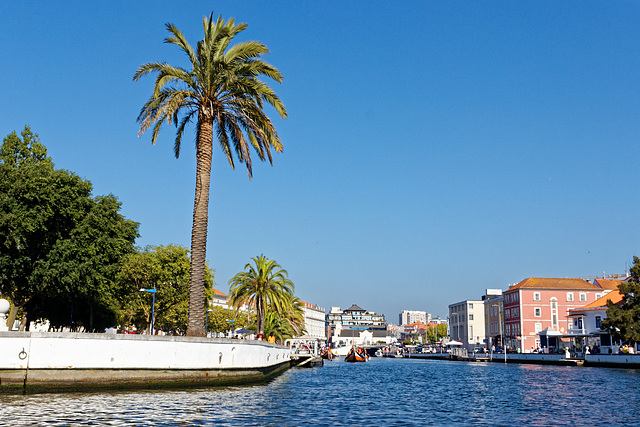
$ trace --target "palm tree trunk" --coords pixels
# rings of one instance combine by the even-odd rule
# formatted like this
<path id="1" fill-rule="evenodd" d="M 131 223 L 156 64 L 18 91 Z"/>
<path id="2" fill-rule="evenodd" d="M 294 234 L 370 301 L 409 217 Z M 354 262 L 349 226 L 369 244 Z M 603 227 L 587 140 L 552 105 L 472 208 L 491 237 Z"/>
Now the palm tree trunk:
<path id="1" fill-rule="evenodd" d="M 211 120 L 206 118 L 201 114 L 199 118 L 197 140 L 197 149 L 196 158 L 197 162 L 196 181 L 191 244 L 190 275 L 189 304 L 187 336 L 204 336 L 205 280 L 205 270 L 208 216 L 210 178 L 213 147 L 212 143 L 213 135 L 213 125 Z"/>
<path id="2" fill-rule="evenodd" d="M 263 303 L 259 298 L 256 304 L 256 310 L 257 318 L 256 325 L 257 333 L 258 335 L 262 334 L 264 337 L 265 315 L 265 307 Z"/>

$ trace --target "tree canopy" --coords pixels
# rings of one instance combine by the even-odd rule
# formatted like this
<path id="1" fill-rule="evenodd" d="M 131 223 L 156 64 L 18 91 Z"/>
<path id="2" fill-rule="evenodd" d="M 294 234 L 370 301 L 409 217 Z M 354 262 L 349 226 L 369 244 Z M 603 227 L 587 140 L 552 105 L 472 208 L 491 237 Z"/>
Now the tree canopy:
<path id="1" fill-rule="evenodd" d="M 634 264 L 630 271 L 631 276 L 629 280 L 621 282 L 618 288 L 623 297 L 621 303 L 618 304 L 608 301 L 607 316 L 602 323 L 602 327 L 610 333 L 613 339 L 625 342 L 640 342 L 640 258 L 634 256 Z"/>
<path id="2" fill-rule="evenodd" d="M 245 265 L 245 271 L 236 274 L 230 281 L 230 304 L 237 309 L 245 305 L 256 310 L 256 332 L 265 336 L 265 319 L 268 309 L 279 315 L 285 315 L 290 311 L 295 311 L 292 305 L 295 300 L 293 296 L 294 287 L 293 283 L 288 277 L 287 271 L 281 268 L 277 262 L 262 255 L 252 258 L 253 264 L 249 263 Z"/>
<path id="3" fill-rule="evenodd" d="M 111 326 L 115 317 L 115 309 L 112 289 L 117 271 L 124 256 L 135 251 L 134 242 L 138 234 L 138 223 L 125 219 L 120 213 L 120 204 L 114 195 L 92 197 L 92 184 L 69 171 L 56 169 L 39 137 L 26 126 L 19 138 L 15 132 L 5 138 L 0 149 L 0 292 L 26 313 L 23 323 L 28 327 L 28 321 L 47 317 L 53 325 L 68 325 L 71 321 L 90 330 Z"/>
<path id="4" fill-rule="evenodd" d="M 139 329 L 145 329 L 150 325 L 152 312 L 151 296 L 139 289 L 156 289 L 154 329 L 170 333 L 185 334 L 187 326 L 189 270 L 189 252 L 187 248 L 177 245 L 149 246 L 128 256 L 121 267 L 118 277 L 121 304 L 119 314 L 118 323 L 124 329 L 132 327 Z M 213 292 L 214 274 L 207 266 L 205 279 L 207 300 L 208 302 Z"/>

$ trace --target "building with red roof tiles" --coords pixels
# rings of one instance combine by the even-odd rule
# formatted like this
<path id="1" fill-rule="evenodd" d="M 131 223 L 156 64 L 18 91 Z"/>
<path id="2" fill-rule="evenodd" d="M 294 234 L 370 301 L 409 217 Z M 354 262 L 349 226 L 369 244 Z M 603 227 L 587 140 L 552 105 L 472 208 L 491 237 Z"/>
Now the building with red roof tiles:
<path id="1" fill-rule="evenodd" d="M 210 301 L 211 306 L 217 306 L 221 307 L 225 309 L 229 309 L 228 300 L 228 295 L 214 288 L 213 290 L 213 294 Z"/>
<path id="2" fill-rule="evenodd" d="M 611 291 L 616 290 L 618 289 L 618 285 L 624 280 L 620 279 L 595 279 L 593 283 L 598 286 L 604 290 Z"/>
<path id="3" fill-rule="evenodd" d="M 563 335 L 569 328 L 569 310 L 581 307 L 592 302 L 601 297 L 608 291 L 597 285 L 581 279 L 571 278 L 542 278 L 530 277 L 512 286 L 504 292 L 504 303 L 505 343 L 508 348 L 518 349 L 522 352 L 529 352 L 540 347 L 540 337 L 538 333 L 544 330 L 559 332 Z"/>
<path id="4" fill-rule="evenodd" d="M 601 323 L 607 316 L 608 303 L 621 304 L 624 296 L 617 289 L 609 292 L 605 295 L 591 303 L 579 308 L 569 309 L 569 327 L 566 335 L 581 342 L 581 346 L 588 346 L 593 349 L 602 353 L 616 353 L 618 346 L 614 344 L 609 334 L 605 331 L 601 329 Z"/>
<path id="5" fill-rule="evenodd" d="M 420 321 L 415 321 L 417 322 L 409 323 L 411 324 L 402 325 L 405 334 L 420 334 L 427 330 L 429 327 L 429 325 L 424 323 Z"/>

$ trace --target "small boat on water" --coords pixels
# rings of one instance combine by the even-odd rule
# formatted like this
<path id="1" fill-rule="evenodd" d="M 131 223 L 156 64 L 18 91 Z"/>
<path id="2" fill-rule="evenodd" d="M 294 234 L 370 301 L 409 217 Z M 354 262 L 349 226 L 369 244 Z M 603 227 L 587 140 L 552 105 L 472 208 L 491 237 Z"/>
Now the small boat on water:
<path id="1" fill-rule="evenodd" d="M 333 360 L 336 356 L 332 350 L 330 349 L 326 349 L 321 351 L 320 356 L 324 359 L 329 360 Z"/>
<path id="2" fill-rule="evenodd" d="M 356 348 L 354 345 L 345 358 L 345 361 L 354 363 L 359 362 L 364 362 L 368 361 L 368 356 L 365 350 L 361 348 Z"/>

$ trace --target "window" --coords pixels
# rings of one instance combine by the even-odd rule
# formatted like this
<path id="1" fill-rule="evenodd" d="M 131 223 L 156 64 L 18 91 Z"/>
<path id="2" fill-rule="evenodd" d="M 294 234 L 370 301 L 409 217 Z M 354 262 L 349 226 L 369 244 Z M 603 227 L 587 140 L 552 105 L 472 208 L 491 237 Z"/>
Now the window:
<path id="1" fill-rule="evenodd" d="M 574 301 L 574 296 L 572 292 L 568 292 L 567 295 L 567 301 L 570 302 Z"/>
<path id="2" fill-rule="evenodd" d="M 470 321 L 474 320 L 473 315 L 474 314 L 469 314 L 469 319 Z"/>
<path id="3" fill-rule="evenodd" d="M 535 308 L 534 309 L 534 316 L 537 317 L 541 317 L 541 308 L 537 307 Z"/>
<path id="4" fill-rule="evenodd" d="M 601 293 L 596 293 L 595 296 L 596 299 L 598 299 L 602 297 L 604 295 Z"/>
<path id="5" fill-rule="evenodd" d="M 596 328 L 600 328 L 601 326 L 601 316 L 596 316 L 595 319 Z"/>
<path id="6" fill-rule="evenodd" d="M 473 309 L 473 303 L 469 303 L 468 306 L 469 309 Z"/>
<path id="7" fill-rule="evenodd" d="M 586 293 L 580 293 L 579 296 L 580 302 L 585 302 L 587 301 L 587 297 Z"/>
<path id="8" fill-rule="evenodd" d="M 541 300 L 540 293 L 541 292 L 534 292 L 533 296 L 533 300 L 535 301 L 539 301 Z"/>
<path id="9" fill-rule="evenodd" d="M 541 322 L 537 322 L 536 324 L 535 322 L 535 331 L 536 333 L 542 331 L 542 324 Z"/>

